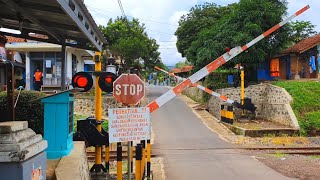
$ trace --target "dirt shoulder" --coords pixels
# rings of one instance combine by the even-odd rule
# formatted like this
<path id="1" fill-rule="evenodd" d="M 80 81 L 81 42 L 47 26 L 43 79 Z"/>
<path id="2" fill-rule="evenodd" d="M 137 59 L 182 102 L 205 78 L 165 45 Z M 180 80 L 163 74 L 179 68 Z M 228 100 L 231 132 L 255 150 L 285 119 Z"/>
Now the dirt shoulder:
<path id="1" fill-rule="evenodd" d="M 183 99 L 194 112 L 202 121 L 209 129 L 218 134 L 220 138 L 231 143 L 246 147 L 250 146 L 255 147 L 255 146 L 262 147 L 296 147 L 319 146 L 320 144 L 320 137 L 268 137 L 254 138 L 236 135 L 227 128 L 216 118 L 209 113 L 205 110 L 192 108 L 200 105 L 191 99 L 184 95 L 180 95 L 179 98 Z M 276 171 L 289 177 L 296 178 L 303 180 L 316 180 L 320 179 L 320 156 L 289 155 L 287 154 L 276 153 L 274 154 L 263 151 L 243 151 L 243 153 L 249 155 L 265 164 Z"/>
<path id="2" fill-rule="evenodd" d="M 277 154 L 253 154 L 254 157 L 276 171 L 288 177 L 295 178 L 297 178 L 301 180 L 319 180 L 320 178 L 320 156 L 311 156 L 297 155 L 279 154 L 275 153 Z"/>

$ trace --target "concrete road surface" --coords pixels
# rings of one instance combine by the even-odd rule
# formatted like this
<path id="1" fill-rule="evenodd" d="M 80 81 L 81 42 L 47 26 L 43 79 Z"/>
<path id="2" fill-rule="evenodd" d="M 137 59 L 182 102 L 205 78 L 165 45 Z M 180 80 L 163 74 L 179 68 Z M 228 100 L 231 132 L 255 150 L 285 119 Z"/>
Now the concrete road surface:
<path id="1" fill-rule="evenodd" d="M 182 99 L 176 97 L 156 111 L 151 115 L 152 127 L 155 134 L 155 140 L 152 148 L 153 154 L 161 154 L 164 160 L 164 169 L 167 180 L 279 180 L 290 179 L 264 165 L 260 162 L 249 156 L 240 153 L 238 150 L 230 149 L 235 146 L 220 139 L 217 134 L 209 130 L 187 105 Z M 149 85 L 149 92 L 150 102 L 170 89 L 159 86 Z"/>

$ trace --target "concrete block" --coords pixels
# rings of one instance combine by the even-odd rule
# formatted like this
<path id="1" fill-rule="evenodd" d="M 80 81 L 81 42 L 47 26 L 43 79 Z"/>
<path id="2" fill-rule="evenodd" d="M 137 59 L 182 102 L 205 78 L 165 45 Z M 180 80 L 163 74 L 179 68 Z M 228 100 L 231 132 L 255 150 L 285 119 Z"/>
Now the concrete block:
<path id="1" fill-rule="evenodd" d="M 36 135 L 36 134 L 32 129 L 28 128 L 27 129 L 10 133 L 2 134 L 0 134 L 0 144 L 16 144 L 21 141 L 29 138 Z"/>
<path id="2" fill-rule="evenodd" d="M 9 121 L 5 122 L 0 122 L 0 134 L 2 134 L 14 132 L 23 130 L 28 128 L 28 121 Z"/>
<path id="3" fill-rule="evenodd" d="M 21 162 L 0 162 L 0 179 L 3 180 L 45 180 L 46 178 L 46 154 L 45 152 L 41 152 L 41 153 L 34 156 L 25 161 Z"/>
<path id="4" fill-rule="evenodd" d="M 46 140 L 42 140 L 38 142 L 29 146 L 25 149 L 21 151 L 9 152 L 0 152 L 0 162 L 19 162 L 24 161 L 38 154 L 46 149 L 48 145 Z"/>
<path id="5" fill-rule="evenodd" d="M 85 146 L 84 142 L 80 141 L 75 141 L 74 144 L 74 148 L 71 152 L 70 155 L 62 157 L 56 169 L 55 170 L 56 179 L 59 180 L 79 179 L 86 180 L 90 180 L 89 173 L 87 158 L 85 150 Z"/>
<path id="6" fill-rule="evenodd" d="M 21 143 L 13 144 L 0 144 L 0 152 L 16 152 L 21 151 L 28 147 L 29 146 L 38 142 L 42 140 L 42 135 L 38 134 L 36 135 L 31 137 L 20 142 Z"/>

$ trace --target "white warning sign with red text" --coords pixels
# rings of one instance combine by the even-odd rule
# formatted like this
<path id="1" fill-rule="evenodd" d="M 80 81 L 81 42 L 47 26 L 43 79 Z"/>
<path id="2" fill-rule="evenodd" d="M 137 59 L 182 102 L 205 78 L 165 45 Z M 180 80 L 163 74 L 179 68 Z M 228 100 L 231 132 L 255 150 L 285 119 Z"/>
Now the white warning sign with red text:
<path id="1" fill-rule="evenodd" d="M 141 107 L 139 108 L 112 108 L 108 109 L 108 113 L 109 121 L 108 125 L 109 127 L 109 143 L 120 142 L 137 141 L 150 139 L 150 111 L 148 107 Z"/>

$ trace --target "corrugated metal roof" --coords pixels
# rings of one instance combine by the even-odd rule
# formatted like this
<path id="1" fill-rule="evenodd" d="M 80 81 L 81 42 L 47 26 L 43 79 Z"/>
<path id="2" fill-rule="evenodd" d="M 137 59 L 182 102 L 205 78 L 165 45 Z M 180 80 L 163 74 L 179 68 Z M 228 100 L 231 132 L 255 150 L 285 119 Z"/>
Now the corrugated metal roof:
<path id="1" fill-rule="evenodd" d="M 19 30 L 22 28 L 24 33 L 16 34 L 9 32 L 2 32 L 3 34 L 46 42 L 60 44 L 66 43 L 66 45 L 85 49 L 90 49 L 94 48 L 101 51 L 103 44 L 108 44 L 102 33 L 99 29 L 85 5 L 83 0 L 47 0 L 43 1 L 35 0 L 22 0 L 24 1 L 2 0 L 0 4 L 1 9 L 0 14 L 1 27 L 10 29 Z M 42 37 L 34 37 L 33 33 L 38 34 L 42 34 Z M 23 25 L 21 26 L 21 20 L 23 20 Z M 88 44 L 94 45 L 92 47 Z"/>

